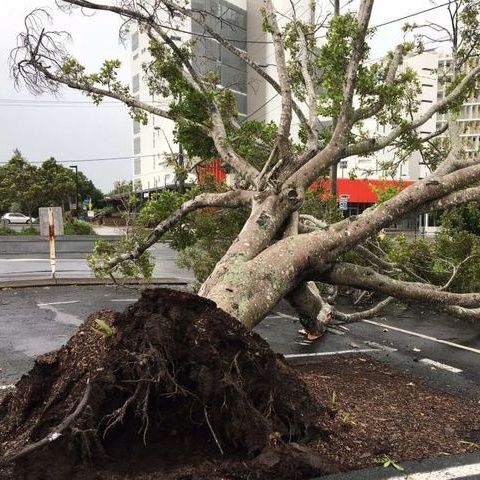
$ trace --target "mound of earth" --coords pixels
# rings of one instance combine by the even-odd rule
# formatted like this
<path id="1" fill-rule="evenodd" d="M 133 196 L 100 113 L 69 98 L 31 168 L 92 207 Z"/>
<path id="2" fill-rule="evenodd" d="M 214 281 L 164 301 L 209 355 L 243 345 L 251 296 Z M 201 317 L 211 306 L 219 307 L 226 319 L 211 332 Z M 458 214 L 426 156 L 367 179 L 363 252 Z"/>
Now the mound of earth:
<path id="1" fill-rule="evenodd" d="M 246 462 L 256 466 L 258 473 L 277 471 L 279 479 L 295 470 L 317 474 L 330 470 L 298 443 L 315 435 L 325 436 L 331 412 L 319 405 L 296 374 L 271 350 L 266 342 L 207 300 L 187 293 L 164 289 L 146 290 L 139 301 L 121 313 L 103 311 L 89 317 L 67 344 L 58 351 L 38 357 L 31 372 L 19 381 L 14 392 L 6 396 L 0 406 L 0 437 L 2 462 L 10 477 L 31 480 L 56 480 L 66 478 L 99 478 L 90 473 L 107 469 L 116 478 L 164 478 L 183 461 L 186 468 L 209 459 Z"/>

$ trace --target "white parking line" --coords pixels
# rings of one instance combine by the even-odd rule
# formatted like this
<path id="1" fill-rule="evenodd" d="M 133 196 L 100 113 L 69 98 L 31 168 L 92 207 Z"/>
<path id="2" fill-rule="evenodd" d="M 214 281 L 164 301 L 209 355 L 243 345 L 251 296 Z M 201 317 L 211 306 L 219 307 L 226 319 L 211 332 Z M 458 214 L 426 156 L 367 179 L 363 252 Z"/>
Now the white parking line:
<path id="1" fill-rule="evenodd" d="M 138 298 L 132 298 L 130 299 L 112 299 L 109 301 L 114 302 L 134 302 L 138 301 Z"/>
<path id="2" fill-rule="evenodd" d="M 449 480 L 465 478 L 479 478 L 480 472 L 480 462 L 475 464 L 465 465 L 454 467 L 449 467 L 444 469 L 428 472 L 407 474 L 397 474 L 394 476 L 389 478 L 388 480 L 404 480 L 407 478 L 410 480 Z"/>
<path id="3" fill-rule="evenodd" d="M 41 307 L 55 305 L 72 304 L 81 302 L 78 300 L 73 300 L 71 301 L 62 301 L 58 302 L 42 303 L 37 304 L 37 306 Z"/>
<path id="4" fill-rule="evenodd" d="M 461 373 L 463 370 L 460 369 L 449 365 L 445 364 L 426 358 L 420 360 L 420 362 L 424 363 L 428 365 L 454 373 Z"/>
<path id="5" fill-rule="evenodd" d="M 17 259 L 0 259 L 0 261 L 5 262 L 43 262 L 48 263 L 49 261 L 49 259 L 42 259 L 36 258 L 28 259 L 24 258 L 21 258 Z"/>
<path id="6" fill-rule="evenodd" d="M 0 385 L 0 391 L 3 390 L 7 390 L 12 389 L 16 386 L 12 384 L 10 385 Z"/>
<path id="7" fill-rule="evenodd" d="M 300 354 L 289 354 L 283 356 L 286 358 L 304 358 L 320 356 L 330 356 L 347 354 L 364 353 L 378 351 L 377 349 L 353 349 L 351 350 L 346 350 L 327 352 L 320 352 Z"/>
<path id="8" fill-rule="evenodd" d="M 450 346 L 456 348 L 468 351 L 475 353 L 480 354 L 480 350 L 470 347 L 440 339 L 426 335 L 415 332 L 410 331 L 389 325 L 383 323 L 377 322 L 370 320 L 361 320 L 362 322 L 382 327 L 391 330 L 397 331 L 403 333 L 432 341 Z"/>

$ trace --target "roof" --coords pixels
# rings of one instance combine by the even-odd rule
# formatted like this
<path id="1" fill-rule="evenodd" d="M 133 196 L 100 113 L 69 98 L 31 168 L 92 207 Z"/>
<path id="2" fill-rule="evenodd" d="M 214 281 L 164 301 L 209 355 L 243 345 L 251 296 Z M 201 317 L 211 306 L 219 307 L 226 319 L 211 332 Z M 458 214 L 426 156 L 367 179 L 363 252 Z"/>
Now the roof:
<path id="1" fill-rule="evenodd" d="M 348 203 L 376 203 L 378 200 L 378 196 L 374 189 L 382 190 L 390 187 L 395 187 L 403 189 L 412 184 L 414 182 L 408 181 L 384 180 L 360 179 L 337 179 L 337 199 L 342 195 L 348 195 Z M 312 188 L 319 186 L 323 191 L 322 197 L 327 198 L 330 187 L 330 179 L 323 179 L 314 184 Z"/>

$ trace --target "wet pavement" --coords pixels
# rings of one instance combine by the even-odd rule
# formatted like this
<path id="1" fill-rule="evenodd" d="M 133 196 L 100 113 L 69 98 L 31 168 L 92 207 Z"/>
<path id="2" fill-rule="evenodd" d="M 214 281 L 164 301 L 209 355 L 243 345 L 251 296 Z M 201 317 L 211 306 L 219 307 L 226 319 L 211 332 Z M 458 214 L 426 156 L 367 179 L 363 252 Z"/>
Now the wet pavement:
<path id="1" fill-rule="evenodd" d="M 47 255 L 43 255 L 44 258 L 30 258 L 26 255 L 21 258 L 14 256 L 2 255 L 0 259 L 0 281 L 9 281 L 35 278 L 36 279 L 46 279 L 51 277 L 51 272 L 50 261 L 47 257 Z M 155 262 L 155 266 L 153 274 L 153 278 L 176 278 L 180 280 L 193 281 L 193 276 L 190 271 L 180 268 L 176 265 L 177 252 L 173 250 L 165 243 L 158 243 L 149 250 L 153 257 Z M 86 258 L 58 258 L 56 268 L 57 278 L 93 278 L 94 276 L 88 265 Z"/>
<path id="2" fill-rule="evenodd" d="M 359 354 L 372 356 L 394 367 L 419 376 L 427 383 L 442 390 L 480 400 L 480 373 L 478 369 L 480 358 L 480 328 L 467 322 L 452 319 L 448 316 L 427 311 L 397 309 L 394 315 L 348 325 L 346 329 L 332 328 L 323 339 L 313 343 L 305 341 L 298 331 L 301 327 L 288 305 L 281 303 L 255 330 L 268 341 L 274 350 L 285 355 L 293 363 L 300 363 L 321 361 L 322 356 Z M 90 314 L 102 309 L 122 310 L 140 296 L 139 287 L 93 286 L 58 286 L 5 290 L 0 291 L 0 385 L 12 384 L 32 366 L 34 356 L 57 348 L 66 342 L 75 332 L 79 324 Z"/>

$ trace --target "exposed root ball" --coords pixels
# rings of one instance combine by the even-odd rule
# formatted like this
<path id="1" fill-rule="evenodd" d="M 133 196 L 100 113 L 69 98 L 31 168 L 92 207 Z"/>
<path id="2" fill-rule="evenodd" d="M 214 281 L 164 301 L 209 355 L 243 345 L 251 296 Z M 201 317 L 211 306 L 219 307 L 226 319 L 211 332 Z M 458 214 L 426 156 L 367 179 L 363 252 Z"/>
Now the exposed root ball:
<path id="1" fill-rule="evenodd" d="M 186 293 L 164 289 L 144 291 L 141 300 L 121 314 L 104 311 L 90 317 L 62 350 L 38 357 L 33 370 L 19 381 L 16 391 L 5 398 L 0 408 L 0 437 L 3 457 L 19 451 L 26 445 L 37 442 L 49 435 L 69 416 L 73 417 L 57 438 L 26 456 L 15 461 L 15 472 L 22 478 L 41 480 L 67 478 L 76 467 L 94 464 L 123 469 L 131 457 L 153 456 L 164 466 L 175 448 L 189 449 L 192 457 L 233 453 L 247 455 L 258 453 L 267 446 L 305 437 L 312 427 L 311 421 L 319 415 L 319 407 L 296 376 L 258 335 L 249 331 L 208 300 Z M 84 397 L 88 382 L 90 391 L 85 405 L 77 415 L 72 415 Z"/>

